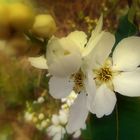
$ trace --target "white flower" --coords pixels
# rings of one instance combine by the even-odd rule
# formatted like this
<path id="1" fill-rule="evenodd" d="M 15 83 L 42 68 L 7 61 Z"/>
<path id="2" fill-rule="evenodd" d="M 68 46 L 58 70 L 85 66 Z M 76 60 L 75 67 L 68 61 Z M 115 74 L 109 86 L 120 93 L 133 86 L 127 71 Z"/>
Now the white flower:
<path id="1" fill-rule="evenodd" d="M 29 57 L 29 59 L 28 59 L 32 66 L 33 66 L 40 69 L 48 69 L 49 73 L 56 76 L 66 76 L 70 75 L 74 73 L 80 68 L 82 60 L 81 51 L 84 47 L 85 44 L 87 40 L 87 37 L 85 33 L 81 31 L 76 31 L 71 33 L 66 37 L 64 37 L 60 39 L 56 37 L 53 36 L 49 41 L 47 47 L 46 59 L 44 56 L 34 57 Z M 77 40 L 78 39 L 80 40 Z"/>
<path id="2" fill-rule="evenodd" d="M 95 85 L 91 87 L 89 83 L 89 89 L 88 93 L 91 98 L 93 99 L 91 103 L 90 98 L 89 99 L 89 105 L 88 103 L 89 108 L 92 113 L 96 114 L 97 117 L 102 117 L 103 115 L 107 115 L 111 114 L 113 110 L 116 103 L 116 99 L 115 92 L 117 92 L 123 95 L 132 97 L 139 96 L 140 96 L 140 68 L 138 67 L 140 64 L 140 37 L 136 37 L 132 36 L 124 39 L 118 43 L 115 50 L 114 50 L 112 58 L 109 58 L 109 55 L 113 46 L 114 45 L 108 45 L 112 42 L 114 42 L 114 39 L 103 40 L 97 48 L 94 48 L 90 55 L 91 60 L 89 63 L 89 67 L 90 67 L 88 72 L 89 82 L 91 79 L 95 79 L 96 87 L 94 90 Z"/>
<path id="3" fill-rule="evenodd" d="M 48 127 L 47 132 L 48 136 L 52 137 L 53 140 L 59 140 L 63 139 L 65 134 L 66 134 L 66 125 L 68 122 L 69 109 L 62 109 L 58 112 L 60 113 L 57 115 L 56 114 L 52 115 L 52 125 Z M 86 128 L 86 124 L 85 124 L 78 130 L 74 131 L 73 136 L 74 138 L 78 138 L 81 134 L 81 129 L 85 129 Z"/>
<path id="4" fill-rule="evenodd" d="M 32 121 L 34 114 L 30 112 L 26 111 L 28 112 L 25 112 L 24 117 L 26 121 Z"/>
<path id="5" fill-rule="evenodd" d="M 48 69 L 50 74 L 57 76 L 66 76 L 70 75 L 74 73 L 80 68 L 82 60 L 80 49 L 83 48 L 86 42 L 75 42 L 73 38 L 71 37 L 74 35 L 79 35 L 80 39 L 82 40 L 82 39 L 86 40 L 86 36 L 84 32 L 76 31 L 74 32 L 73 32 L 66 37 L 64 37 L 60 39 L 56 38 L 57 37 L 52 37 L 48 44 L 47 49 L 47 56 L 46 54 L 48 65 Z"/>
<path id="6" fill-rule="evenodd" d="M 61 70 L 60 68 L 57 68 L 57 65 L 53 63 L 55 66 L 54 72 L 57 71 L 50 79 L 49 84 L 49 89 L 50 93 L 53 97 L 58 99 L 67 97 L 70 93 L 74 90 L 78 95 L 72 106 L 70 108 L 68 123 L 66 128 L 68 133 L 72 133 L 80 129 L 85 123 L 90 108 L 89 107 L 88 102 L 93 102 L 94 98 L 92 96 L 88 96 L 88 92 L 92 92 L 89 90 L 95 91 L 94 79 L 91 77 L 93 79 L 89 79 L 88 66 L 89 68 L 88 62 L 89 64 L 90 53 L 91 55 L 93 48 L 95 51 L 101 48 L 102 44 L 110 48 L 113 46 L 115 40 L 113 35 L 107 32 L 102 31 L 102 15 L 98 23 L 96 28 L 93 31 L 91 36 L 85 47 L 83 46 L 85 46 L 86 35 L 81 35 L 85 33 L 76 31 L 70 34 L 67 39 L 68 40 L 67 43 L 69 43 L 68 41 L 75 42 L 75 44 L 80 44 L 79 49 L 81 53 L 81 63 L 75 61 L 76 58 L 70 58 L 68 62 L 65 58 L 63 62 L 63 56 L 61 60 L 61 62 L 58 58 L 57 61 L 64 66 L 68 65 L 69 69 L 65 69 Z M 70 71 L 72 70 L 72 63 L 76 64 L 78 69 L 75 71 L 70 75 Z M 65 73 L 65 76 L 59 76 L 55 76 L 59 73 L 57 72 L 61 72 Z M 57 43 L 52 46 L 57 48 Z M 94 89 L 90 89 L 91 86 Z M 108 40 L 106 44 L 105 41 Z M 81 45 L 82 42 L 84 45 Z M 101 54 L 97 54 L 98 56 Z M 60 45 L 59 48 L 61 47 Z M 80 63 L 80 68 L 79 66 Z"/>
<path id="7" fill-rule="evenodd" d="M 48 66 L 49 73 L 53 75 L 53 76 L 62 77 L 69 76 L 72 74 L 77 72 L 80 68 L 82 64 L 82 61 L 83 57 L 84 57 L 89 54 L 89 53 L 96 44 L 100 39 L 104 32 L 102 32 L 102 28 L 103 22 L 102 23 L 103 17 L 101 16 L 98 22 L 97 26 L 94 31 L 93 29 L 92 36 L 87 43 L 87 36 L 84 32 L 80 31 L 76 31 L 72 32 L 66 37 L 61 38 L 61 39 L 54 37 L 51 38 L 48 44 L 47 49 L 47 55 L 46 55 Z M 86 48 L 85 46 L 86 44 Z"/>
<path id="8" fill-rule="evenodd" d="M 39 120 L 43 120 L 45 117 L 46 116 L 42 113 L 41 112 L 38 116 Z"/>
<path id="9" fill-rule="evenodd" d="M 64 135 L 66 131 L 64 127 L 59 125 L 55 126 L 56 125 L 54 125 L 50 126 L 47 130 L 47 132 L 48 136 L 52 137 L 52 140 L 60 140 L 64 138 Z"/>
<path id="10" fill-rule="evenodd" d="M 41 98 L 40 96 L 37 100 L 37 103 L 41 104 L 44 103 L 45 99 L 45 98 L 41 96 Z"/>
<path id="11" fill-rule="evenodd" d="M 73 90 L 67 98 L 63 98 L 61 99 L 62 103 L 65 103 L 64 106 L 65 104 L 69 107 L 73 104 L 75 99 L 77 98 L 77 95 Z"/>
<path id="12" fill-rule="evenodd" d="M 43 120 L 40 125 L 42 129 L 46 128 L 47 124 L 48 126 L 49 120 L 47 119 L 45 120 Z"/>
<path id="13" fill-rule="evenodd" d="M 52 116 L 52 125 L 48 127 L 47 132 L 48 136 L 52 137 L 53 139 L 54 140 L 60 140 L 64 138 L 64 135 L 66 132 L 65 126 L 67 122 L 68 117 L 68 113 L 67 110 L 60 110 L 59 113 L 59 115 L 56 115 L 56 114 Z"/>

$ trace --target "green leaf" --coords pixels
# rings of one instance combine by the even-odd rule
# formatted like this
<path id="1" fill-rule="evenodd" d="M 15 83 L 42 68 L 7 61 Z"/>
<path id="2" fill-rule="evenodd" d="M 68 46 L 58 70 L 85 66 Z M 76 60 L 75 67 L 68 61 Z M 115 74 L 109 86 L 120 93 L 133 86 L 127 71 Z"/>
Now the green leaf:
<path id="1" fill-rule="evenodd" d="M 132 22 L 132 20 L 131 21 L 129 20 L 131 16 L 131 20 L 132 18 L 132 17 L 131 13 L 133 12 L 133 10 L 130 10 L 128 13 L 128 14 L 124 16 L 120 19 L 119 26 L 115 34 L 116 42 L 113 48 L 113 51 L 120 40 L 121 41 L 124 37 L 125 38 L 131 36 L 136 35 L 138 31 L 138 27 Z M 131 11 L 132 11 L 132 12 L 129 12 Z"/>
<path id="2" fill-rule="evenodd" d="M 87 129 L 82 132 L 82 136 L 84 139 L 85 140 L 95 140 L 93 139 L 98 140 L 115 140 L 116 134 L 116 126 L 115 113 L 114 111 L 111 115 L 106 117 L 105 115 L 105 117 L 98 119 L 100 118 L 96 118 L 96 116 L 91 114 L 90 115 L 89 121 L 88 121 L 87 125 Z"/>
<path id="3" fill-rule="evenodd" d="M 108 116 L 104 116 L 103 118 L 96 118 L 96 116 L 91 114 L 89 123 L 87 125 L 87 129 L 84 131 L 83 132 L 82 137 L 86 140 L 139 140 L 140 138 L 140 133 L 139 135 L 140 129 L 140 99 L 138 98 L 133 98 L 122 96 L 117 94 L 117 111 L 115 108 L 112 114 Z"/>

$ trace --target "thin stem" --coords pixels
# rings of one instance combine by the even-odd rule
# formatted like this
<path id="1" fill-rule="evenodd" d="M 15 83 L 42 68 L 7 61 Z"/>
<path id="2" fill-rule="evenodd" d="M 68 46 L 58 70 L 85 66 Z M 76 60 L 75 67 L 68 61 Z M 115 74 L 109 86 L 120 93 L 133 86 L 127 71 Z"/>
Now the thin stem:
<path id="1" fill-rule="evenodd" d="M 42 77 L 43 73 L 42 70 L 41 70 L 38 75 L 37 87 L 41 86 L 40 85 L 40 84 Z"/>
<path id="2" fill-rule="evenodd" d="M 119 123 L 118 110 L 118 104 L 116 102 L 116 108 L 115 106 L 116 114 L 116 140 L 119 140 Z"/>

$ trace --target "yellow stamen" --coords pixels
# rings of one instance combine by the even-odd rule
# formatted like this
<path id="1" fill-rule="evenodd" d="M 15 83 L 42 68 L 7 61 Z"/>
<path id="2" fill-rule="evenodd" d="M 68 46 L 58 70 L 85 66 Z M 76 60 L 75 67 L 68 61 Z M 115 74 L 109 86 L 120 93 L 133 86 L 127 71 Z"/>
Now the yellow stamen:
<path id="1" fill-rule="evenodd" d="M 73 89 L 76 93 L 80 93 L 84 88 L 83 79 L 84 81 L 84 75 L 82 71 L 81 70 L 77 73 L 72 75 L 72 77 L 74 80 L 74 87 Z"/>

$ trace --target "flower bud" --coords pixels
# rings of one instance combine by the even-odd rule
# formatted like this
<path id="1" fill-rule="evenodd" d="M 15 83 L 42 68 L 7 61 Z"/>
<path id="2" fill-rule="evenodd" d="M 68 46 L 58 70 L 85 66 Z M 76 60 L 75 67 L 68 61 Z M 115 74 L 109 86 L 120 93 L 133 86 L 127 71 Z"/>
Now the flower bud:
<path id="1" fill-rule="evenodd" d="M 41 15 L 37 15 L 35 19 L 34 26 L 33 24 L 32 32 L 39 37 L 47 38 L 52 36 L 56 30 L 56 24 L 52 16 L 48 14 L 39 14 Z"/>
<path id="2" fill-rule="evenodd" d="M 22 3 L 13 3 L 9 5 L 9 12 L 10 10 L 9 14 L 10 22 L 12 26 L 13 27 L 18 30 L 26 30 L 30 28 L 31 27 L 32 27 L 34 20 L 35 14 L 33 8 L 30 7 Z"/>

